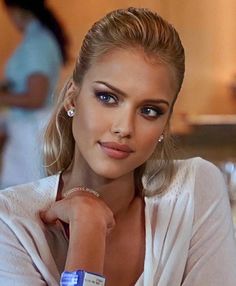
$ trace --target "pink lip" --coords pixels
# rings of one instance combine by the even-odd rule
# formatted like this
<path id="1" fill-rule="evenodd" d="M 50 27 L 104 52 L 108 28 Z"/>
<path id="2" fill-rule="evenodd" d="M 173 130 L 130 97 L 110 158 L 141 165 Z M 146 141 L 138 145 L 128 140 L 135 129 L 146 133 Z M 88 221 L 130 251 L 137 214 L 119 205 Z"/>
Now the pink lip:
<path id="1" fill-rule="evenodd" d="M 123 159 L 129 156 L 130 154 L 130 153 L 134 152 L 128 145 L 116 143 L 117 142 L 99 142 L 100 145 L 105 154 L 109 156 L 110 157 L 117 159 Z"/>

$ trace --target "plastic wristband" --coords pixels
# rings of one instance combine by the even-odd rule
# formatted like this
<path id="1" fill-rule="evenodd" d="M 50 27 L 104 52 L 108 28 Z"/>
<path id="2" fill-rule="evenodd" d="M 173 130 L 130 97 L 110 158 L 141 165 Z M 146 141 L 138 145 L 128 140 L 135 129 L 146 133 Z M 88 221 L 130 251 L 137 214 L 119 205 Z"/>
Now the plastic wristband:
<path id="1" fill-rule="evenodd" d="M 60 281 L 60 286 L 105 286 L 105 278 L 102 276 L 98 274 L 93 273 L 84 271 L 85 270 L 78 270 L 73 272 L 65 271 L 62 273 Z"/>

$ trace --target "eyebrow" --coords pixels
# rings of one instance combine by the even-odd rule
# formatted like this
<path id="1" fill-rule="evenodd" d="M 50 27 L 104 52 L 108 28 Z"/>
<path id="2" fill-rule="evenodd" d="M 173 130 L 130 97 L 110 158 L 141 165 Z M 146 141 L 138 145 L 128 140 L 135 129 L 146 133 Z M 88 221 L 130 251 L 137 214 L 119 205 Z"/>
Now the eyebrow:
<path id="1" fill-rule="evenodd" d="M 121 90 L 117 88 L 106 82 L 102 81 L 95 81 L 95 83 L 102 84 L 104 85 L 116 93 L 117 93 L 124 97 L 127 97 L 127 94 Z M 168 106 L 170 106 L 170 103 L 167 101 L 163 99 L 148 99 L 143 101 L 148 104 L 161 104 L 159 103 L 166 104 Z"/>
<path id="2" fill-rule="evenodd" d="M 119 94 L 125 97 L 127 97 L 127 94 L 121 90 L 103 81 L 95 81 L 95 83 L 97 83 L 102 84 L 106 86 L 110 89 Z"/>

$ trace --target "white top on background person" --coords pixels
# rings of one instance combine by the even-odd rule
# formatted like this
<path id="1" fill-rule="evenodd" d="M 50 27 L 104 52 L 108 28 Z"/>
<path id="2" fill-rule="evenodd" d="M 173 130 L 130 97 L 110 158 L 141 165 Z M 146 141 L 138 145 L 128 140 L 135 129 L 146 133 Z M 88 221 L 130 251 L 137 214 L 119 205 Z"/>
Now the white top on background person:
<path id="1" fill-rule="evenodd" d="M 236 282 L 236 251 L 232 221 L 227 193 L 221 173 L 213 164 L 198 158 L 180 161 L 171 160 L 171 142 L 168 129 L 174 103 L 181 87 L 184 75 L 184 50 L 176 30 L 156 13 L 146 9 L 130 8 L 113 11 L 94 24 L 85 37 L 72 77 L 65 86 L 59 97 L 45 135 L 45 161 L 49 176 L 36 182 L 7 189 L 0 193 L 0 229 L 1 233 L 0 254 L 8 258 L 7 263 L 0 263 L 0 277 L 5 285 L 40 285 L 59 285 L 67 275 L 74 278 L 83 271 L 95 273 L 95 277 L 105 276 L 107 286 L 127 285 L 164 286 L 222 286 L 233 286 Z"/>
<path id="2" fill-rule="evenodd" d="M 9 89 L 0 92 L 0 106 L 8 107 L 9 111 L 6 121 L 7 140 L 3 155 L 3 166 L 0 178 L 0 184 L 2 187 L 26 182 L 38 179 L 43 176 L 42 147 L 42 130 L 51 112 L 52 100 L 52 94 L 55 88 L 59 75 L 62 64 L 67 60 L 66 47 L 66 40 L 64 39 L 63 31 L 54 16 L 40 0 L 34 2 L 27 0 L 3 0 L 10 19 L 14 25 L 23 35 L 23 39 L 8 61 L 5 72 L 5 81 L 9 83 Z"/>

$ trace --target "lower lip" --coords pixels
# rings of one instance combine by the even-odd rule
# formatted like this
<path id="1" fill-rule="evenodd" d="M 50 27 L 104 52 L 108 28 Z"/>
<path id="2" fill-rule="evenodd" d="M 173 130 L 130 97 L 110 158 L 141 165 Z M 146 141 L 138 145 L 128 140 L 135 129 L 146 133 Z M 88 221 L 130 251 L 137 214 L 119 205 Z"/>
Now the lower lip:
<path id="1" fill-rule="evenodd" d="M 115 159 L 123 159 L 127 158 L 130 154 L 130 152 L 120 151 L 122 150 L 117 150 L 112 148 L 106 147 L 100 144 L 100 146 L 104 153 L 108 156 Z"/>

